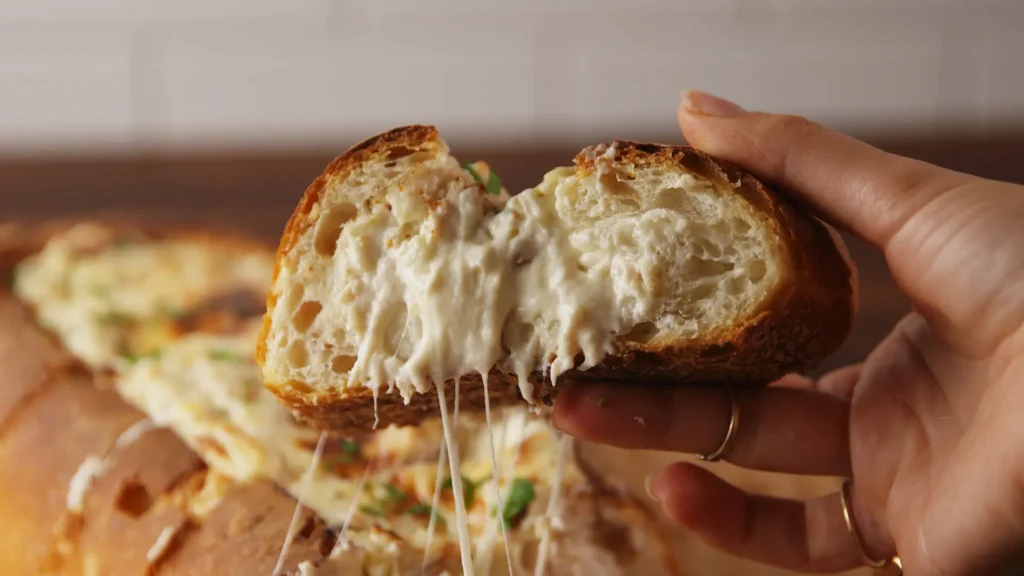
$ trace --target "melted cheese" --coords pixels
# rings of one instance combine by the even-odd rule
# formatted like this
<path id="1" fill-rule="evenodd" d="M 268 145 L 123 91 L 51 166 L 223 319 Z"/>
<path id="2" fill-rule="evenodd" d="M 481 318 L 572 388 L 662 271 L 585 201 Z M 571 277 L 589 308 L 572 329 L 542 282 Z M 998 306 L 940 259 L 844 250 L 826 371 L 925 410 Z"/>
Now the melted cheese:
<path id="1" fill-rule="evenodd" d="M 296 506 L 286 534 L 285 541 L 281 548 L 275 567 L 272 571 L 271 576 L 276 576 L 283 568 L 284 563 L 298 527 L 304 500 L 312 480 L 319 471 L 318 467 L 320 462 L 327 437 L 326 433 L 321 433 L 308 468 L 303 477 L 301 487 L 296 497 Z"/>
<path id="2" fill-rule="evenodd" d="M 100 475 L 104 469 L 104 462 L 102 458 L 92 455 L 86 458 L 80 465 L 70 480 L 66 498 L 66 507 L 68 511 L 79 514 L 83 512 L 84 499 L 86 494 L 94 479 Z"/>
<path id="3" fill-rule="evenodd" d="M 546 522 L 542 524 L 542 534 L 539 547 L 537 564 L 535 570 L 535 576 L 543 576 L 547 563 L 552 534 L 552 525 L 558 525 L 560 513 L 559 505 L 565 471 L 566 458 L 572 441 L 571 437 L 562 435 L 559 441 L 558 461 L 550 485 L 552 489 L 545 517 Z"/>
<path id="4" fill-rule="evenodd" d="M 20 296 L 36 305 L 38 318 L 44 326 L 60 334 L 68 349 L 92 366 L 110 366 L 127 353 L 134 352 L 128 339 L 145 331 L 149 326 L 189 310 L 217 291 L 238 286 L 268 286 L 273 272 L 273 265 L 259 252 L 232 250 L 212 250 L 208 242 L 187 239 L 141 244 L 118 244 L 97 252 L 92 251 L 96 236 L 103 236 L 107 228 L 84 223 L 51 240 L 42 252 L 28 259 L 18 267 L 15 289 Z"/>
<path id="5" fill-rule="evenodd" d="M 152 565 L 162 559 L 169 550 L 174 539 L 180 530 L 180 527 L 170 526 L 166 526 L 161 532 L 154 543 L 147 552 L 146 557 L 147 561 Z"/>
<path id="6" fill-rule="evenodd" d="M 763 261 L 720 253 L 680 238 L 731 238 L 752 254 L 770 245 L 764 231 L 727 212 L 711 185 L 690 174 L 665 171 L 644 175 L 644 184 L 668 192 L 669 199 L 645 199 L 644 209 L 614 209 L 640 202 L 631 194 L 618 194 L 601 179 L 609 175 L 617 151 L 613 146 L 593 150 L 596 173 L 583 177 L 570 168 L 551 170 L 540 185 L 501 203 L 460 172 L 453 158 L 403 165 L 376 179 L 361 173 L 327 184 L 320 210 L 349 210 L 331 255 L 315 244 L 325 225 L 309 227 L 283 264 L 274 289 L 283 297 L 272 312 L 265 366 L 267 380 L 279 385 L 298 380 L 321 391 L 362 385 L 378 393 L 394 385 L 407 403 L 414 393 L 426 393 L 437 383 L 496 369 L 517 375 L 523 398 L 535 401 L 529 374 L 544 371 L 553 384 L 570 368 L 590 369 L 615 350 L 616 340 L 641 324 L 685 338 L 698 334 L 698 318 L 714 325 L 709 311 L 750 304 L 719 285 L 743 286 L 753 276 L 760 282 L 768 273 L 747 270 L 747 264 L 766 267 Z M 319 312 L 307 327 L 296 328 L 292 321 L 301 303 L 316 303 Z M 356 359 L 350 370 L 340 375 L 331 369 L 332 358 Z M 293 361 L 299 348 L 307 362 Z"/>
<path id="7" fill-rule="evenodd" d="M 83 510 L 84 499 L 93 481 L 104 473 L 110 465 L 110 458 L 119 451 L 133 443 L 154 427 L 153 423 L 149 418 L 144 418 L 123 431 L 115 441 L 114 445 L 108 450 L 104 456 L 90 455 L 81 463 L 71 478 L 66 496 L 66 509 L 72 513 L 81 514 Z"/>
<path id="8" fill-rule="evenodd" d="M 438 386 L 437 391 L 445 440 L 449 455 L 449 466 L 451 473 L 453 492 L 453 496 L 456 514 L 456 526 L 463 565 L 464 575 L 473 576 L 471 541 L 469 537 L 463 482 L 461 471 L 459 450 L 455 440 L 452 427 L 449 423 L 448 406 L 445 397 L 444 386 Z M 456 399 L 456 410 L 459 405 Z"/>

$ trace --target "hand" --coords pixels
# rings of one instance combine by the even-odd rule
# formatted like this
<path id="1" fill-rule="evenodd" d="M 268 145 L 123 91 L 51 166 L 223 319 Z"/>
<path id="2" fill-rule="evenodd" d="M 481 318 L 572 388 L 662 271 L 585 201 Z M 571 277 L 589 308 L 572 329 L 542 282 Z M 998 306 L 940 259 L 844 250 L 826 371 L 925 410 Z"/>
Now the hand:
<path id="1" fill-rule="evenodd" d="M 861 364 L 840 369 L 814 382 L 795 375 L 764 389 L 737 394 L 741 421 L 724 458 L 748 469 L 852 477 L 852 514 L 871 558 L 886 559 L 898 551 L 907 575 L 987 575 L 1006 562 L 1024 557 L 1024 187 L 977 178 L 886 153 L 800 118 L 749 112 L 707 94 L 688 93 L 677 117 L 684 135 L 693 146 L 738 165 L 810 206 L 820 217 L 883 250 L 893 276 L 915 308 Z M 654 477 L 649 490 L 668 516 L 717 548 L 749 559 L 801 571 L 832 572 L 864 565 L 844 522 L 838 493 L 803 503 L 747 494 L 698 466 L 678 462 Z M 731 411 L 722 390 L 646 388 L 639 383 L 629 386 L 596 384 L 571 387 L 560 394 L 553 413 L 555 426 L 579 438 L 629 448 L 708 453 L 720 445 Z"/>

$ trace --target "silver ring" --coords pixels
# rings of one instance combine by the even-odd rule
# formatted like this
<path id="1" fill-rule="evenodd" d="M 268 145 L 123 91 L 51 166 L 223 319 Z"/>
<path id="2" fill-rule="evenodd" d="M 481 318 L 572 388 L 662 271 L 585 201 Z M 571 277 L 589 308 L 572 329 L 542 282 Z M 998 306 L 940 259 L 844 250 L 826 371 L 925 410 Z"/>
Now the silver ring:
<path id="1" fill-rule="evenodd" d="M 735 436 L 738 429 L 739 419 L 740 415 L 739 406 L 732 388 L 727 388 L 726 393 L 731 405 L 731 412 L 729 424 L 724 438 L 716 450 L 711 453 L 698 454 L 697 458 L 702 461 L 709 462 L 715 462 L 720 460 Z"/>

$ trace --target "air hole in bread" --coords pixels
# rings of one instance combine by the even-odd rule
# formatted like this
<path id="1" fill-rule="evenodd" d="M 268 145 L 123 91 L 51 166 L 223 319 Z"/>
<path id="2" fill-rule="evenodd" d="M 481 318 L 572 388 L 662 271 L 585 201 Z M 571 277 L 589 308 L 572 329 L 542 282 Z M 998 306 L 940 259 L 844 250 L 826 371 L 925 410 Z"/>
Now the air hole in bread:
<path id="1" fill-rule="evenodd" d="M 747 272 L 749 280 L 754 283 L 758 283 L 763 279 L 767 272 L 767 264 L 762 260 L 752 260 L 747 267 Z"/>
<path id="2" fill-rule="evenodd" d="M 673 187 L 671 188 L 666 188 L 657 192 L 653 203 L 654 207 L 677 211 L 686 213 L 688 205 L 693 203 L 685 189 Z"/>
<path id="3" fill-rule="evenodd" d="M 386 154 L 386 158 L 389 160 L 397 160 L 414 154 L 417 150 L 404 146 L 394 146 L 389 148 Z"/>
<path id="4" fill-rule="evenodd" d="M 651 322 L 643 322 L 633 327 L 624 337 L 627 341 L 638 343 L 648 343 L 657 335 L 658 329 L 655 323 Z"/>
<path id="5" fill-rule="evenodd" d="M 693 258 L 686 264 L 686 272 L 699 278 L 707 278 L 720 276 L 734 269 L 736 265 L 731 262 L 700 258 Z"/>
<path id="6" fill-rule="evenodd" d="M 340 356 L 334 356 L 331 360 L 331 368 L 334 373 L 339 374 L 345 374 L 349 372 L 355 364 L 358 357 L 346 355 L 342 355 Z"/>
<path id="7" fill-rule="evenodd" d="M 356 206 L 350 203 L 343 202 L 331 206 L 328 212 L 320 218 L 314 240 L 315 251 L 323 256 L 333 256 L 344 224 L 354 218 L 358 212 Z"/>
<path id="8" fill-rule="evenodd" d="M 303 300 L 304 292 L 305 290 L 303 284 L 294 284 L 288 291 L 283 303 L 284 308 L 290 312 L 295 311 Z"/>
<path id="9" fill-rule="evenodd" d="M 304 343 L 302 340 L 296 340 L 289 346 L 289 359 L 290 365 L 294 368 L 300 369 L 309 365 L 309 355 Z"/>
<path id="10" fill-rule="evenodd" d="M 723 255 L 723 251 L 720 245 L 713 242 L 706 238 L 698 238 L 696 241 L 695 246 L 700 257 L 705 258 L 720 259 Z"/>
<path id="11" fill-rule="evenodd" d="M 693 288 L 688 295 L 690 302 L 705 300 L 711 298 L 714 294 L 717 288 L 715 284 L 704 283 Z"/>
<path id="12" fill-rule="evenodd" d="M 134 480 L 128 480 L 121 489 L 116 498 L 115 505 L 120 511 L 134 518 L 140 517 L 148 511 L 154 502 L 146 487 Z"/>
<path id="13" fill-rule="evenodd" d="M 323 308 L 319 302 L 313 301 L 305 301 L 299 308 L 293 317 L 293 326 L 301 333 L 306 333 Z"/>
<path id="14" fill-rule="evenodd" d="M 637 191 L 629 184 L 623 181 L 614 173 L 609 172 L 600 175 L 599 180 L 604 192 L 613 196 L 615 203 L 624 206 L 635 209 L 639 209 L 640 200 Z"/>

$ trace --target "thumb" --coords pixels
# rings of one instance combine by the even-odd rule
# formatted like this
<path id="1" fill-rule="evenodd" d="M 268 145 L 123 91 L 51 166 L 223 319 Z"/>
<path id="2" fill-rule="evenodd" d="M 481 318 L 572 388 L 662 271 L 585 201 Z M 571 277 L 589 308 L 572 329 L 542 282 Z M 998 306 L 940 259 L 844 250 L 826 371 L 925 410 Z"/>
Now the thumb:
<path id="1" fill-rule="evenodd" d="M 689 144 L 712 155 L 740 166 L 762 180 L 775 185 L 810 205 L 824 218 L 884 250 L 890 239 L 920 209 L 941 194 L 958 186 L 972 177 L 888 153 L 799 117 L 746 111 L 731 102 L 700 92 L 685 92 L 678 113 L 678 122 Z"/>

